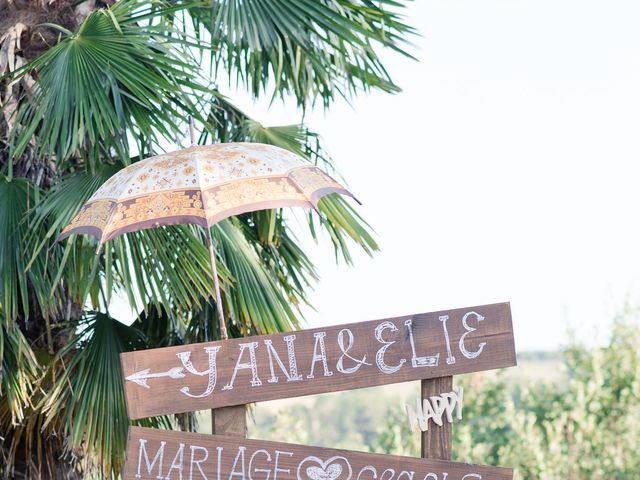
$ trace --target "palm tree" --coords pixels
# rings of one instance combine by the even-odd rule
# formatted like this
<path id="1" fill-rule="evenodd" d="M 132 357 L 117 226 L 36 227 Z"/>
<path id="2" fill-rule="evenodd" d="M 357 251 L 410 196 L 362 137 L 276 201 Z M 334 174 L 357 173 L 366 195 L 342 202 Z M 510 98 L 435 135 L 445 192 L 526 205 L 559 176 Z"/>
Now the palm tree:
<path id="1" fill-rule="evenodd" d="M 294 98 L 303 110 L 319 101 L 328 108 L 336 97 L 348 97 L 375 88 L 392 93 L 398 91 L 377 55 L 382 47 L 405 54 L 406 38 L 413 33 L 400 16 L 401 2 L 394 0 L 283 0 L 142 1 L 0 0 L 0 419 L 0 474 L 12 478 L 41 478 L 116 477 L 122 466 L 128 425 L 118 356 L 123 351 L 216 339 L 218 334 L 207 253 L 200 229 L 177 225 L 117 237 L 96 256 L 94 239 L 80 236 L 55 244 L 56 236 L 97 188 L 121 167 L 184 142 L 187 119 L 193 117 L 202 133 L 198 142 L 256 141 L 281 146 L 334 170 L 317 134 L 301 125 L 266 127 L 251 119 L 216 89 L 216 79 L 223 78 L 249 90 L 254 97 Z M 298 245 L 281 209 L 242 215 L 218 224 L 212 231 L 219 246 L 217 262 L 231 337 L 281 331 L 297 327 L 308 288 L 318 278 L 312 261 Z M 338 257 L 350 264 L 350 243 L 370 253 L 378 249 L 367 224 L 350 205 L 334 194 L 321 201 L 322 216 L 312 212 L 307 216 L 310 235 L 328 231 Z M 108 307 L 115 295 L 123 296 L 140 314 L 129 327 L 110 317 Z M 136 423 L 149 426 L 194 429 L 192 415 L 145 419 Z"/>

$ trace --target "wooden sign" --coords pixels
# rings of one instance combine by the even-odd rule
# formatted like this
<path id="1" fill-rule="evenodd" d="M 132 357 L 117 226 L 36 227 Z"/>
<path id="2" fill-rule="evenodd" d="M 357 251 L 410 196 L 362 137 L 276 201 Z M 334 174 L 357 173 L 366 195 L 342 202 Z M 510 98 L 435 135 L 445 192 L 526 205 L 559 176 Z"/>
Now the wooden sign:
<path id="1" fill-rule="evenodd" d="M 145 479 L 216 480 L 510 480 L 514 477 L 511 469 L 483 466 L 439 460 L 414 458 L 313 447 L 216 435 L 208 435 L 130 427 L 123 480 Z"/>
<path id="2" fill-rule="evenodd" d="M 494 304 L 285 333 L 124 353 L 121 357 L 129 417 L 133 419 L 262 401 L 446 376 L 517 365 L 509 303 Z"/>

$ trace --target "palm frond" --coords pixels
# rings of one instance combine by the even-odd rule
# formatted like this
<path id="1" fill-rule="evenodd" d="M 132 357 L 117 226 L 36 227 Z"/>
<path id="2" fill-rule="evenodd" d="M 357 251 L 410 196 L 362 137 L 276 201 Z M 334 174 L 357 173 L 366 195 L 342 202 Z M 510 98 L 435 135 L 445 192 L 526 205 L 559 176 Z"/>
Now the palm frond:
<path id="1" fill-rule="evenodd" d="M 114 288 L 124 289 L 131 306 L 153 304 L 160 307 L 189 310 L 200 303 L 200 299 L 212 295 L 212 282 L 207 250 L 194 233 L 194 229 L 186 226 L 165 227 L 128 234 L 108 242 L 99 255 L 95 254 L 97 242 L 91 237 L 74 235 L 61 243 L 53 243 L 61 231 L 96 190 L 123 166 L 106 164 L 97 168 L 94 174 L 83 171 L 76 172 L 61 179 L 57 184 L 34 209 L 30 227 L 34 234 L 29 236 L 27 244 L 32 252 L 31 262 L 39 261 L 46 262 L 52 277 L 49 294 L 56 288 L 64 288 L 73 301 L 83 306 L 88 298 L 96 308 L 100 305 L 99 290 L 104 283 L 105 300 L 109 301 Z M 164 248 L 164 245 L 172 245 L 171 249 Z M 226 277 L 222 267 L 223 282 Z"/>
<path id="2" fill-rule="evenodd" d="M 47 287 L 49 284 L 43 263 L 39 262 L 28 272 L 26 268 L 29 257 L 29 247 L 26 240 L 30 233 L 28 219 L 32 206 L 40 201 L 41 191 L 27 179 L 19 178 L 10 179 L 0 176 L 0 239 L 0 306 L 0 312 L 7 327 L 12 327 L 19 316 L 24 322 L 29 319 L 31 307 L 32 293 L 40 302 L 41 310 L 36 312 L 36 319 L 41 312 L 46 317 L 51 308 L 52 302 L 48 297 Z"/>
<path id="3" fill-rule="evenodd" d="M 254 142 L 270 144 L 293 152 L 302 157 L 307 159 L 316 165 L 319 165 L 333 174 L 336 174 L 336 170 L 335 165 L 332 159 L 324 149 L 319 135 L 302 124 L 295 124 L 279 126 L 265 126 L 254 120 L 246 118 L 242 126 L 243 132 L 246 138 Z"/>
<path id="4" fill-rule="evenodd" d="M 119 355 L 123 352 L 146 347 L 146 342 L 140 332 L 100 313 L 88 313 L 80 332 L 59 355 L 59 362 L 54 366 L 59 370 L 42 405 L 43 413 L 50 419 L 56 418 L 61 421 L 70 446 L 81 458 L 86 471 L 96 470 L 104 476 L 116 476 L 122 467 L 129 423 L 126 411 L 122 373 Z M 145 419 L 135 423 L 140 425 L 169 428 L 172 424 L 166 417 Z"/>
<path id="5" fill-rule="evenodd" d="M 289 150 L 318 165 L 344 182 L 336 171 L 335 163 L 328 153 L 324 150 L 320 136 L 302 124 L 267 127 L 252 119 L 223 97 L 219 96 L 213 102 L 207 124 L 208 129 L 201 138 L 202 143 L 208 141 L 210 135 L 213 141 L 227 142 L 238 141 L 246 141 L 270 144 Z M 329 195 L 320 200 L 319 209 L 325 216 L 320 218 L 314 211 L 308 214 L 308 223 L 311 235 L 316 238 L 319 233 L 318 228 L 327 230 L 335 250 L 336 259 L 343 258 L 348 265 L 352 262 L 349 239 L 370 255 L 379 249 L 371 227 L 341 195 Z M 275 217 L 270 214 L 247 215 L 258 228 L 269 228 Z M 260 219 L 269 217 L 266 226 L 260 227 Z"/>
<path id="6" fill-rule="evenodd" d="M 148 344 L 154 348 L 166 347 L 176 345 L 181 345 L 185 343 L 185 333 L 187 326 L 187 321 L 176 311 L 170 311 L 163 307 L 158 307 L 154 305 L 150 305 L 141 312 L 136 320 L 130 326 L 141 332 L 147 340 Z"/>
<path id="7" fill-rule="evenodd" d="M 199 226 L 177 225 L 144 230 L 124 235 L 106 243 L 105 252 L 111 252 L 112 258 L 111 262 L 113 273 L 118 285 L 125 291 L 131 305 L 152 306 L 168 309 L 174 308 L 185 311 L 197 308 L 201 299 L 214 295 L 212 275 L 207 248 L 198 235 Z M 222 285 L 229 283 L 229 276 L 223 264 L 219 269 Z"/>
<path id="8" fill-rule="evenodd" d="M 315 215 L 309 212 L 308 219 L 309 226 L 313 237 L 317 239 L 317 233 L 316 222 L 329 233 L 334 249 L 336 262 L 341 254 L 343 259 L 349 265 L 353 263 L 347 239 L 350 238 L 370 256 L 380 248 L 373 236 L 371 227 L 345 198 L 337 194 L 331 194 L 322 198 L 317 205 L 323 215 Z"/>
<path id="9" fill-rule="evenodd" d="M 28 180 L 16 179 L 10 180 L 5 177 L 0 177 L 0 228 L 0 236 L 2 240 L 0 244 L 0 309 L 3 313 L 3 320 L 11 326 L 21 311 L 29 312 L 27 276 L 24 267 L 24 253 L 21 241 L 26 230 L 22 221 L 25 214 L 28 209 L 29 196 L 34 194 L 34 189 Z"/>
<path id="10" fill-rule="evenodd" d="M 344 197 L 337 194 L 333 194 L 322 198 L 318 206 L 323 215 L 322 217 L 311 211 L 308 216 L 309 229 L 313 237 L 317 238 L 317 226 L 327 231 L 331 239 L 337 260 L 341 256 L 348 265 L 352 262 L 348 238 L 370 255 L 379 249 L 370 226 L 357 212 Z M 335 167 L 333 159 L 323 150 L 319 136 L 302 125 L 293 125 L 270 127 L 266 127 L 250 119 L 244 119 L 243 130 L 248 140 L 258 142 L 272 144 L 291 151 L 323 167 L 335 175 Z"/>
<path id="11" fill-rule="evenodd" d="M 7 424 L 6 404 L 0 402 L 0 426 L 3 430 L 5 436 L 0 441 L 0 478 L 53 478 L 63 480 L 77 480 L 83 473 L 77 456 L 72 453 L 65 442 L 65 438 L 60 433 L 62 429 L 59 424 L 59 418 L 46 418 L 37 406 L 25 408 L 24 421 L 15 425 Z M 48 426 L 44 426 L 45 421 L 49 421 Z"/>
<path id="12" fill-rule="evenodd" d="M 80 170 L 65 176 L 57 182 L 53 188 L 44 194 L 42 200 L 31 209 L 28 221 L 29 231 L 24 242 L 31 253 L 27 269 L 30 273 L 38 264 L 47 274 L 46 281 L 39 296 L 41 308 L 50 316 L 56 316 L 69 321 L 65 311 L 66 305 L 47 305 L 46 299 L 57 296 L 63 296 L 78 305 L 84 305 L 89 297 L 97 306 L 100 287 L 101 258 L 95 255 L 97 241 L 91 237 L 82 236 L 74 237 L 63 243 L 54 243 L 61 231 L 79 211 L 81 207 L 100 186 L 118 170 L 120 166 L 108 164 L 103 164 L 98 166 L 93 174 Z"/>
<path id="13" fill-rule="evenodd" d="M 65 37 L 45 53 L 13 74 L 16 78 L 37 71 L 38 80 L 33 96 L 21 104 L 11 142 L 13 158 L 20 157 L 34 134 L 39 138 L 35 150 L 40 154 L 55 155 L 59 163 L 77 155 L 94 164 L 99 158 L 116 156 L 128 164 L 130 136 L 145 139 L 138 146 L 142 152 L 150 145 L 158 143 L 161 138 L 172 140 L 181 134 L 178 120 L 186 121 L 188 115 L 198 115 L 198 97 L 187 93 L 209 91 L 195 80 L 199 77 L 199 65 L 183 50 L 177 51 L 175 47 L 180 41 L 172 42 L 170 32 L 149 22 L 138 22 L 142 15 L 136 10 L 144 7 L 142 1 L 126 0 L 117 3 L 112 9 L 100 9 L 89 15 L 77 31 Z"/>
<path id="14" fill-rule="evenodd" d="M 295 237 L 287 225 L 283 209 L 273 210 L 274 209 L 254 212 L 238 216 L 235 222 L 241 226 L 245 237 L 255 250 L 265 268 L 269 270 L 273 278 L 282 288 L 291 304 L 298 307 L 302 304 L 308 304 L 306 292 L 318 278 L 317 272 L 311 260 L 303 249 L 299 245 Z"/>
<path id="15" fill-rule="evenodd" d="M 24 413 L 31 405 L 31 398 L 34 392 L 34 385 L 39 375 L 39 367 L 34 354 L 19 328 L 8 328 L 0 321 L 0 426 L 7 428 L 11 425 L 20 424 L 24 419 Z"/>
<path id="16" fill-rule="evenodd" d="M 227 269 L 232 278 L 232 284 L 225 286 L 225 296 L 229 313 L 234 322 L 237 329 L 244 335 L 252 333 L 271 333 L 281 331 L 287 331 L 298 327 L 298 323 L 295 308 L 289 304 L 289 300 L 268 270 L 261 262 L 255 250 L 248 242 L 239 226 L 232 220 L 222 220 L 212 231 L 214 239 L 217 245 L 217 253 L 222 263 Z"/>
<path id="17" fill-rule="evenodd" d="M 228 69 L 232 81 L 240 79 L 256 98 L 268 89 L 273 89 L 273 96 L 294 95 L 301 106 L 320 97 L 327 106 L 336 94 L 348 97 L 359 89 L 377 88 L 389 92 L 399 91 L 378 57 L 376 47 L 389 48 L 406 55 L 406 37 L 416 32 L 404 22 L 399 11 L 404 4 L 393 0 L 335 0 L 319 2 L 312 0 L 274 0 L 265 3 L 259 0 L 246 0 L 241 3 L 231 0 L 218 0 L 205 7 L 195 6 L 189 9 L 197 30 L 210 32 L 213 62 L 216 67 Z"/>

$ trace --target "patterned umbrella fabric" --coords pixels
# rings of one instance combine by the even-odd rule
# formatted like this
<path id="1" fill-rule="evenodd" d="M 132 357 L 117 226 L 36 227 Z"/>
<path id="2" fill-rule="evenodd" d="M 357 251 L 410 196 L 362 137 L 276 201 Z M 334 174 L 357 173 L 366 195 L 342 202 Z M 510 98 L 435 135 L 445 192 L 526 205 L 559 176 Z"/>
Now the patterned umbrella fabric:
<path id="1" fill-rule="evenodd" d="M 214 285 L 221 337 L 228 338 L 217 274 L 216 257 L 210 227 L 217 222 L 230 216 L 262 209 L 296 206 L 315 208 L 321 197 L 330 193 L 341 193 L 355 198 L 350 192 L 320 169 L 293 153 L 275 146 L 255 143 L 224 143 L 208 146 L 196 146 L 139 161 L 121 170 L 103 184 L 86 203 L 72 221 L 60 234 L 58 241 L 74 233 L 89 234 L 98 237 L 99 245 L 121 234 L 164 225 L 192 223 L 204 227 L 206 234 Z M 193 125 L 190 133 L 193 141 Z"/>
<path id="2" fill-rule="evenodd" d="M 254 143 L 225 143 L 207 146 L 198 146 L 148 158 L 133 164 L 118 172 L 100 187 L 61 234 L 59 240 L 75 233 L 84 233 L 96 236 L 101 244 L 120 234 L 163 225 L 191 223 L 208 228 L 217 222 L 232 215 L 263 209 L 290 206 L 316 207 L 320 198 L 326 194 L 336 192 L 354 197 L 350 192 L 316 166 L 288 151 L 274 146 Z"/>

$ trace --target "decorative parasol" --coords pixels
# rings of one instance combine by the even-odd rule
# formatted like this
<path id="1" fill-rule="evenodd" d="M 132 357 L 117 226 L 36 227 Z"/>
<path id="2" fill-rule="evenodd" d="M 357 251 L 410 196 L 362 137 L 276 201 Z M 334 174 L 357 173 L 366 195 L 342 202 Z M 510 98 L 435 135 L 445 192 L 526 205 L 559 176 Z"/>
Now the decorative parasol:
<path id="1" fill-rule="evenodd" d="M 222 339 L 228 338 L 222 307 L 216 264 L 215 251 L 210 229 L 215 223 L 230 216 L 257 210 L 290 206 L 315 207 L 322 196 L 334 192 L 356 197 L 319 168 L 291 152 L 271 145 L 252 143 L 223 143 L 209 146 L 197 146 L 145 159 L 122 169 L 103 184 L 85 204 L 77 215 L 62 232 L 58 241 L 74 233 L 90 234 L 98 238 L 99 248 L 107 241 L 121 234 L 158 226 L 190 223 L 202 226 L 206 232 Z"/>

